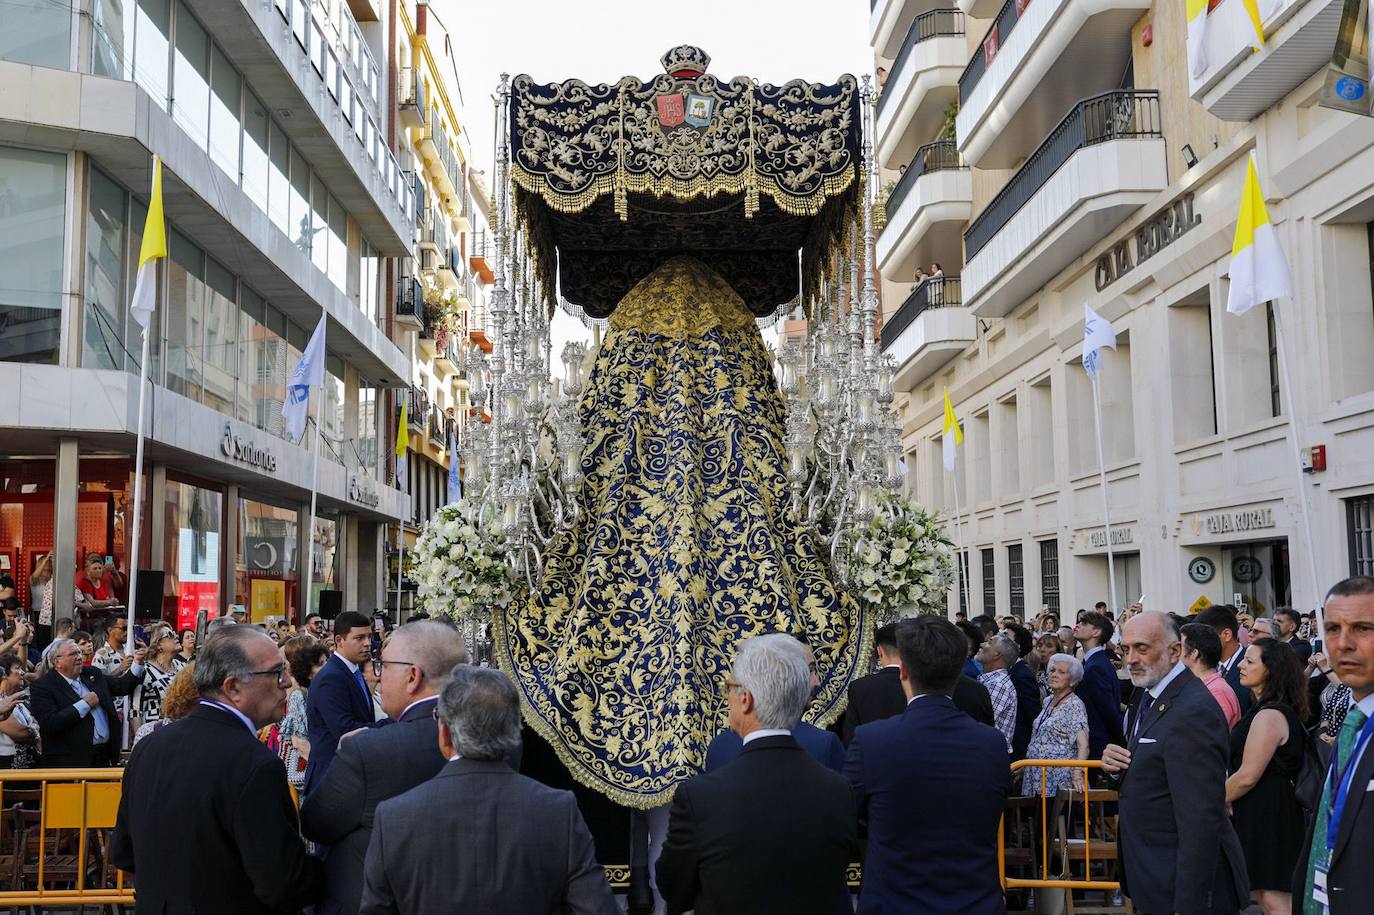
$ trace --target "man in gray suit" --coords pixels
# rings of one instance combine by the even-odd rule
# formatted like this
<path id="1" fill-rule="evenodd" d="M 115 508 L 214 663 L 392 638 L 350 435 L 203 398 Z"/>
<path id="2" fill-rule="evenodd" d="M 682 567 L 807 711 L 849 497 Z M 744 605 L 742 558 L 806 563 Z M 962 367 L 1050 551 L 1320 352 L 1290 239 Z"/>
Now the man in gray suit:
<path id="1" fill-rule="evenodd" d="M 1140 690 L 1125 722 L 1126 746 L 1107 744 L 1102 755 L 1103 768 L 1120 790 L 1120 846 L 1125 890 L 1136 912 L 1145 915 L 1234 915 L 1249 898 L 1249 883 L 1240 844 L 1227 813 L 1225 793 L 1229 747 L 1227 726 L 1220 707 L 1205 686 L 1182 664 L 1180 631 L 1170 615 L 1152 610 L 1131 618 L 1122 631 L 1123 655 L 1133 683 Z"/>
<path id="2" fill-rule="evenodd" d="M 463 640 L 454 628 L 436 621 L 417 621 L 396 629 L 381 653 L 379 683 L 382 705 L 392 725 L 357 732 L 344 740 L 323 780 L 305 799 L 301 808 L 301 830 L 307 838 L 328 847 L 325 860 L 326 893 L 315 909 L 319 915 L 355 915 L 359 910 L 364 864 L 377 805 L 430 779 L 442 769 L 446 761 L 437 744 L 438 724 L 434 716 L 440 690 L 455 667 L 467 661 Z"/>
<path id="3" fill-rule="evenodd" d="M 594 856 L 593 841 L 572 793 L 552 789 L 514 772 L 505 761 L 520 743 L 519 699 L 513 682 L 499 671 L 462 665 L 454 670 L 439 699 L 438 745 L 448 762 L 435 778 L 378 806 L 365 864 L 361 911 L 365 915 L 442 912 L 524 915 L 571 913 L 578 915 L 615 915 L 618 910 L 603 871 Z"/>

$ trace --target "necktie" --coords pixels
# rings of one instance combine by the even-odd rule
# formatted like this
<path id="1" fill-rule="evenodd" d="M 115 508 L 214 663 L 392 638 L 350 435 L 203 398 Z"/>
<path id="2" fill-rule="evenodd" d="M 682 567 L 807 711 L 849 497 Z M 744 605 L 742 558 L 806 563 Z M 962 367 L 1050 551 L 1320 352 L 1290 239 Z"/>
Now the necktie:
<path id="1" fill-rule="evenodd" d="M 355 678 L 370 709 L 372 702 L 371 695 L 362 672 L 361 668 L 354 671 Z"/>
<path id="2" fill-rule="evenodd" d="M 1328 852 L 1326 841 L 1334 781 L 1334 777 L 1328 777 L 1319 803 L 1307 868 L 1303 908 L 1304 915 L 1324 915 L 1327 907 L 1314 900 L 1312 892 L 1316 868 L 1327 863 Z M 1336 773 L 1340 773 L 1354 749 L 1356 738 L 1368 717 L 1357 707 L 1351 707 L 1339 734 L 1333 768 Z"/>

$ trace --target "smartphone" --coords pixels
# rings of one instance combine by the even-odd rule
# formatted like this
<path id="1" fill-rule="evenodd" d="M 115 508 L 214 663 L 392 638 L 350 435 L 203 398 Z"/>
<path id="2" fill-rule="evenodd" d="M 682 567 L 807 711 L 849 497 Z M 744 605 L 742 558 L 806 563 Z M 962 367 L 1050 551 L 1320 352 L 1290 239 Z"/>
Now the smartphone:
<path id="1" fill-rule="evenodd" d="M 373 627 L 374 631 L 378 632 L 382 632 L 384 629 L 385 623 L 384 619 L 373 619 Z"/>
<path id="2" fill-rule="evenodd" d="M 114 565 L 114 559 L 112 555 L 106 555 L 104 560 L 106 565 Z"/>

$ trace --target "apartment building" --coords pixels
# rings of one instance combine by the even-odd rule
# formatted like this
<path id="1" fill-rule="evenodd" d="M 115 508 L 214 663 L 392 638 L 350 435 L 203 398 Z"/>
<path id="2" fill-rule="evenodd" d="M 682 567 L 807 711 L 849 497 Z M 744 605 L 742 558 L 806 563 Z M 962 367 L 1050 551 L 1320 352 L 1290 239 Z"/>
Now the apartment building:
<path id="1" fill-rule="evenodd" d="M 1091 385 L 1081 365 L 1085 303 L 1113 324 L 1120 341 L 1101 369 L 1102 428 L 1118 603 L 1181 611 L 1200 601 L 1240 601 L 1260 612 L 1284 605 L 1314 606 L 1332 581 L 1374 569 L 1374 359 L 1370 224 L 1374 217 L 1374 120 L 1319 106 L 1343 5 L 1327 0 L 1260 0 L 1267 40 L 1252 54 L 1240 0 L 1212 2 L 1202 70 L 1190 74 L 1184 4 L 1130 0 L 962 0 L 954 10 L 919 0 L 874 0 L 869 33 L 884 83 L 877 111 L 877 155 L 888 188 L 877 258 L 886 308 L 881 348 L 898 363 L 910 490 L 943 512 L 965 553 L 965 588 L 952 590 L 950 608 L 1034 616 L 1043 606 L 1069 613 L 1109 597 L 1108 565 Z M 1230 255 L 1247 158 L 1255 155 L 1269 211 L 1295 277 L 1296 298 L 1279 304 L 1293 387 L 1285 391 L 1272 303 L 1236 318 L 1225 311 Z M 948 389 L 967 436 L 955 475 L 945 474 L 941 460 L 942 390 Z M 916 270 L 935 261 L 944 275 L 918 284 Z M 1300 475 L 1290 424 L 1311 470 Z M 1310 540 L 1301 518 L 1304 495 L 1314 519 Z"/>
<path id="2" fill-rule="evenodd" d="M 486 196 L 481 174 L 472 166 L 469 140 L 463 126 L 464 110 L 463 89 L 448 28 L 430 4 L 416 1 L 399 7 L 398 86 L 398 157 L 413 183 L 417 217 L 414 256 L 405 264 L 396 303 L 396 343 L 410 356 L 407 481 L 410 500 L 402 535 L 408 549 L 437 509 L 448 502 L 448 472 L 456 457 L 453 447 L 466 433 L 469 416 L 467 367 L 483 341 L 473 337 L 485 312 L 485 286 L 494 279 L 484 259 Z M 409 606 L 411 594 L 402 596 L 401 607 Z"/>
<path id="3" fill-rule="evenodd" d="M 368 609 L 381 604 L 384 531 L 404 514 L 406 497 L 386 477 L 388 390 L 409 383 L 408 355 L 387 337 L 394 260 L 411 256 L 417 202 L 389 143 L 392 88 L 386 60 L 392 30 L 377 0 L 89 0 L 73 4 L 23 1 L 6 5 L 0 39 L 0 392 L 0 569 L 16 575 L 21 603 L 32 604 L 27 577 L 43 555 L 55 556 L 54 610 L 69 616 L 79 558 L 92 553 L 141 570 L 137 609 L 187 626 L 199 610 L 245 609 L 254 620 L 297 615 L 309 587 L 321 601 Z M 140 338 L 127 313 L 145 220 L 153 155 L 161 157 L 169 255 L 159 266 L 157 308 L 152 327 L 141 556 L 129 556 Z M 322 313 L 327 317 L 327 378 L 303 441 L 289 441 L 279 414 L 287 378 Z M 316 425 L 320 426 L 317 516 L 307 531 Z"/>

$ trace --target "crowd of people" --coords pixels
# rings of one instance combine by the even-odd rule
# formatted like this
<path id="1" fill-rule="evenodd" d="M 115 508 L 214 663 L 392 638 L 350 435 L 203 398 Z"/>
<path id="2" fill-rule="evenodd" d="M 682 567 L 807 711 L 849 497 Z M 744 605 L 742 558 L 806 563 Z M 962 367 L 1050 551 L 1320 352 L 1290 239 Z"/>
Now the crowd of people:
<path id="1" fill-rule="evenodd" d="M 1374 716 L 1374 578 L 1351 578 L 1334 585 L 1323 606 L 1324 629 L 1286 607 L 1259 619 L 1222 605 L 1189 617 L 1132 607 L 1114 615 L 1102 603 L 1062 627 L 1057 616 L 906 619 L 877 629 L 875 671 L 850 683 L 846 712 L 829 730 L 802 720 L 817 684 L 810 644 L 796 633 L 744 639 L 723 683 L 730 725 L 710 743 L 703 774 L 678 787 L 650 864 L 662 912 L 1005 912 L 998 867 L 998 829 L 1009 797 L 1101 787 L 1115 790 L 1119 864 L 1094 876 L 1119 880 L 1137 913 L 1235 913 L 1252 904 L 1268 914 L 1341 915 L 1363 910 L 1374 889 L 1360 862 L 1374 860 L 1374 753 L 1366 753 Z M 365 613 L 344 611 L 329 626 L 315 614 L 300 627 L 248 625 L 234 615 L 210 621 L 201 638 L 162 623 L 143 627 L 130 652 L 125 618 L 111 617 L 94 635 L 58 620 L 53 642 L 39 653 L 26 619 L 10 614 L 0 646 L 0 768 L 116 765 L 132 741 L 111 855 L 134 878 L 141 910 L 217 912 L 619 912 L 575 799 L 522 775 L 519 701 L 513 682 L 500 672 L 468 664 L 461 637 L 448 622 L 418 619 L 393 630 Z M 1100 761 L 1100 768 L 1012 765 L 1021 760 Z M 864 865 L 857 900 L 845 882 L 854 861 Z"/>

